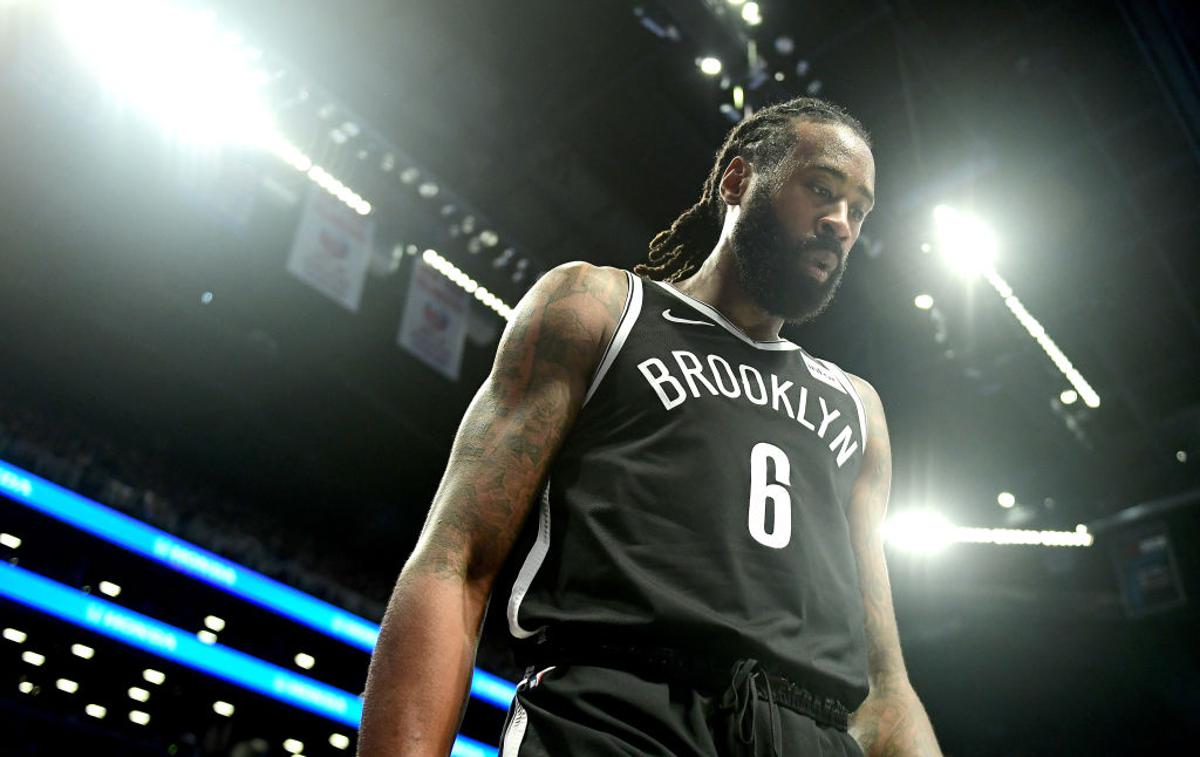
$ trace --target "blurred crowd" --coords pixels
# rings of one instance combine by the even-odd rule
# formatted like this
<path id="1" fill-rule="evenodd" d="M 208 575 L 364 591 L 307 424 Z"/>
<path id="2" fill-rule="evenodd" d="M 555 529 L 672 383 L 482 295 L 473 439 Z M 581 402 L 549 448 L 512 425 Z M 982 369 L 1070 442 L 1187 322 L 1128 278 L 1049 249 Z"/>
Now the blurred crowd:
<path id="1" fill-rule="evenodd" d="M 355 560 L 340 560 L 318 548 L 313 535 L 290 527 L 286 518 L 273 518 L 267 513 L 167 466 L 164 456 L 153 451 L 120 445 L 104 434 L 98 434 L 63 413 L 0 401 L 0 458 L 8 462 L 282 582 L 378 623 L 392 582 L 355 569 Z"/>

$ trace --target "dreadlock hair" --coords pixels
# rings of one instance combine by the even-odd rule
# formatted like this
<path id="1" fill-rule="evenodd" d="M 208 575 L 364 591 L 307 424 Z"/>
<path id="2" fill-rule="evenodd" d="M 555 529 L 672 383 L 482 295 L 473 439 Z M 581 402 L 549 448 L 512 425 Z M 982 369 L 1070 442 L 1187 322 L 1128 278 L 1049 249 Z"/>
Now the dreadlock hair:
<path id="1" fill-rule="evenodd" d="M 739 123 L 727 135 L 702 189 L 700 200 L 676 218 L 669 228 L 659 232 L 649 244 L 648 261 L 634 266 L 634 273 L 663 281 L 679 281 L 693 274 L 706 259 L 721 231 L 725 210 L 718 188 L 723 172 L 734 156 L 741 156 L 770 176 L 793 151 L 797 137 L 793 127 L 795 121 L 837 124 L 849 127 L 870 147 L 870 136 L 859 121 L 840 106 L 818 98 L 800 97 L 763 108 Z"/>

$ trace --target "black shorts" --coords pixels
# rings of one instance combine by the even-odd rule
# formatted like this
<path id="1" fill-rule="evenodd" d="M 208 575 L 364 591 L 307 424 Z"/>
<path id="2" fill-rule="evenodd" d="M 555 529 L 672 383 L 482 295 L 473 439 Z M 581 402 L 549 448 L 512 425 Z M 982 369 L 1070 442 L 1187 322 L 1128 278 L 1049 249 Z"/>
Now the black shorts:
<path id="1" fill-rule="evenodd" d="M 499 753 L 501 757 L 607 757 L 611 756 L 732 757 L 772 755 L 775 734 L 781 736 L 780 756 L 803 757 L 826 755 L 862 757 L 862 750 L 848 732 L 816 723 L 812 718 L 760 698 L 751 703 L 750 721 L 742 720 L 740 734 L 736 716 L 728 709 L 720 706 L 719 696 L 702 694 L 686 685 L 613 668 L 562 664 L 525 676 L 508 711 Z M 772 711 L 778 727 L 771 723 Z"/>

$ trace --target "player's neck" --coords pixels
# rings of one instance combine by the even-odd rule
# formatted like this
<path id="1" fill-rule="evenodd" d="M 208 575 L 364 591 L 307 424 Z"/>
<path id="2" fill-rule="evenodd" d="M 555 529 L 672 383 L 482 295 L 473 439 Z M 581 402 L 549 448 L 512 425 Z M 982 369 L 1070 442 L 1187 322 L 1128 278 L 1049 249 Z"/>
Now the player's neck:
<path id="1" fill-rule="evenodd" d="M 727 247 L 724 236 L 696 273 L 676 285 L 679 290 L 715 308 L 754 341 L 769 341 L 778 339 L 783 319 L 766 313 L 749 297 L 740 285 L 733 252 Z"/>

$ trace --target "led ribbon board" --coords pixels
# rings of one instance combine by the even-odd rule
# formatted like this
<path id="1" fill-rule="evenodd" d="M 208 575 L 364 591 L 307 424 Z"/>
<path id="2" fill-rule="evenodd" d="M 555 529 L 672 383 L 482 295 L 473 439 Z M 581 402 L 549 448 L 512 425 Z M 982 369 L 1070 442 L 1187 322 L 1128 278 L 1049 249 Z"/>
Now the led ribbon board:
<path id="1" fill-rule="evenodd" d="M 7 463 L 0 461 L 0 492 L 20 503 L 119 546 L 263 607 L 365 651 L 372 652 L 379 633 L 379 626 L 333 605 L 281 583 Z M 506 710 L 515 694 L 515 685 L 484 671 L 475 668 L 471 686 L 471 695 Z"/>
<path id="2" fill-rule="evenodd" d="M 183 630 L 85 593 L 16 566 L 0 562 L 0 595 L 16 602 L 131 646 L 346 725 L 358 728 L 362 713 L 362 700 L 355 695 L 219 644 L 207 645 Z M 452 754 L 463 757 L 496 757 L 496 749 L 459 735 Z"/>

